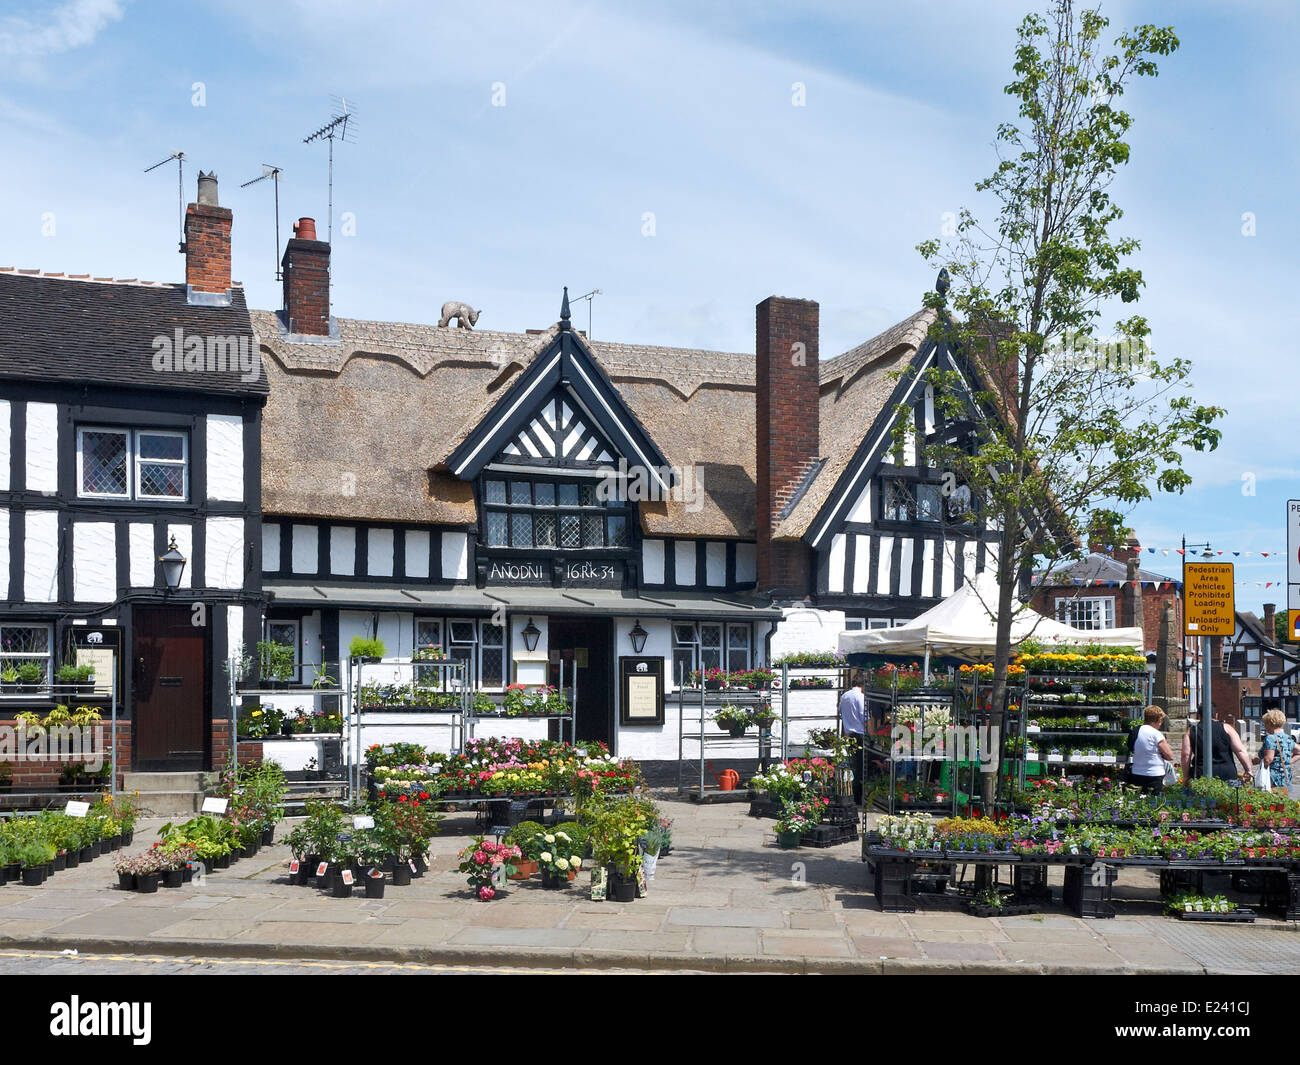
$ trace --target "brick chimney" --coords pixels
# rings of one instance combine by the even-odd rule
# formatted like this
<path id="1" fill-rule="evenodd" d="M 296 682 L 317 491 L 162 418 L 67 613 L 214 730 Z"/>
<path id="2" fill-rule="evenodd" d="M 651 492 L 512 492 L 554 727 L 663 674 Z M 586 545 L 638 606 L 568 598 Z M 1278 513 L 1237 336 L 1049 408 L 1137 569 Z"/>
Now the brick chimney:
<path id="1" fill-rule="evenodd" d="M 1276 604 L 1266 602 L 1263 606 L 1263 613 L 1262 624 L 1266 634 L 1270 642 L 1276 643 L 1276 633 L 1275 624 Z"/>
<path id="2" fill-rule="evenodd" d="M 231 285 L 231 237 L 233 217 L 230 209 L 219 207 L 216 174 L 199 172 L 197 202 L 187 205 L 184 226 L 185 240 L 187 299 L 192 303 L 215 305 L 229 302 Z"/>
<path id="3" fill-rule="evenodd" d="M 819 392 L 818 369 L 819 307 L 815 301 L 774 297 L 763 300 L 756 308 L 757 582 L 759 592 L 771 592 L 779 597 L 802 598 L 812 592 L 810 552 L 802 542 L 772 542 L 772 532 L 782 519 L 782 512 L 819 458 Z"/>
<path id="4" fill-rule="evenodd" d="M 1115 545 L 1113 555 L 1116 561 L 1124 563 L 1140 558 L 1141 549 L 1139 541 L 1134 536 L 1129 536 L 1123 545 Z"/>
<path id="5" fill-rule="evenodd" d="M 328 336 L 330 331 L 329 279 L 330 244 L 317 240 L 314 219 L 302 218 L 294 227 L 295 237 L 288 241 L 282 260 L 284 310 L 289 333 Z"/>

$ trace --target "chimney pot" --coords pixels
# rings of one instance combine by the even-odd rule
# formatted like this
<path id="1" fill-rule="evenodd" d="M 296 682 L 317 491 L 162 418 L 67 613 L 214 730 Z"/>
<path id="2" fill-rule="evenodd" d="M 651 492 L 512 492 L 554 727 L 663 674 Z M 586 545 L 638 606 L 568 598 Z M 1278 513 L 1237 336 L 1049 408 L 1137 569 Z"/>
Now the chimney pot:
<path id="1" fill-rule="evenodd" d="M 197 203 L 212 206 L 218 206 L 218 184 L 215 172 L 204 173 L 200 170 L 198 178 L 198 186 Z"/>
<path id="2" fill-rule="evenodd" d="M 307 240 L 317 240 L 315 222 L 314 218 L 304 217 L 293 225 L 293 229 L 294 235 L 300 239 Z"/>

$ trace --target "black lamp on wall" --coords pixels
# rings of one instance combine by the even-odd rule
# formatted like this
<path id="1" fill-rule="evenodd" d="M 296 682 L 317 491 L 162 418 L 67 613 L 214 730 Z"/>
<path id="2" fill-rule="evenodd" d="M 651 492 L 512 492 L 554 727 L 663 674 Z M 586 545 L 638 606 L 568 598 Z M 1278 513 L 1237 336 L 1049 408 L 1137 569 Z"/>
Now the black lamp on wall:
<path id="1" fill-rule="evenodd" d="M 166 588 L 170 591 L 176 590 L 179 586 L 187 560 L 179 551 L 174 535 L 170 539 L 167 551 L 158 560 L 162 567 Z"/>
<path id="2" fill-rule="evenodd" d="M 528 623 L 521 633 L 525 643 L 526 649 L 530 652 L 535 650 L 542 631 L 536 627 L 532 618 L 530 617 Z"/>
<path id="3" fill-rule="evenodd" d="M 629 634 L 633 649 L 635 654 L 639 655 L 643 652 L 649 633 L 641 627 L 638 618 Z"/>

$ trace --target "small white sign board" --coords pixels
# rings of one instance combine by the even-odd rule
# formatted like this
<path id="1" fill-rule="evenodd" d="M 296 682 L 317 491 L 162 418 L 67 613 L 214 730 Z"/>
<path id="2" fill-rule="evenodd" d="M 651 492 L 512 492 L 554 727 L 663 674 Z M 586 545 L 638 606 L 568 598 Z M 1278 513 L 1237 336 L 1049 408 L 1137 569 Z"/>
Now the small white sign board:
<path id="1" fill-rule="evenodd" d="M 90 803 L 83 801 L 79 801 L 69 800 L 66 805 L 65 812 L 68 816 L 79 818 L 85 818 L 88 814 Z"/>
<path id="2" fill-rule="evenodd" d="M 369 815 L 353 815 L 352 821 L 354 830 L 360 830 L 373 829 L 375 825 L 374 817 Z"/>
<path id="3" fill-rule="evenodd" d="M 222 815 L 226 812 L 229 800 L 225 798 L 207 797 L 202 801 L 201 812 Z"/>

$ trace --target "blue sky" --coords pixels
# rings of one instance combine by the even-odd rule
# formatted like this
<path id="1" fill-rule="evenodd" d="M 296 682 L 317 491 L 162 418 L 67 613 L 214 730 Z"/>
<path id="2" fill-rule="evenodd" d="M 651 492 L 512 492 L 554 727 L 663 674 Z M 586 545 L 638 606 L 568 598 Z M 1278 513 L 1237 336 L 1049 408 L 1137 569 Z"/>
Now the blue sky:
<path id="1" fill-rule="evenodd" d="M 554 322 L 563 284 L 575 295 L 597 288 L 591 331 L 599 339 L 752 351 L 754 303 L 773 293 L 820 301 L 823 358 L 847 349 L 915 310 L 933 279 L 913 247 L 939 231 L 945 212 L 981 207 L 972 185 L 992 167 L 992 130 L 1004 117 L 1014 29 L 1030 0 L 1011 3 L 597 3 L 198 2 L 6 0 L 0 7 L 0 265 L 178 281 L 175 166 L 141 172 L 174 149 L 185 150 L 187 203 L 199 168 L 217 170 L 222 204 L 234 208 L 234 273 L 256 307 L 278 308 L 270 185 L 239 189 L 266 162 L 282 166 L 282 237 L 298 215 L 326 216 L 326 150 L 300 141 L 329 117 L 332 93 L 355 101 L 357 142 L 336 151 L 334 309 L 340 316 L 432 322 L 448 298 L 483 307 L 482 328 L 521 330 Z M 1292 56 L 1300 10 L 1286 2 L 1107 3 L 1113 29 L 1144 21 L 1175 25 L 1183 47 L 1125 99 L 1135 118 L 1132 161 L 1113 191 L 1137 237 L 1156 354 L 1192 358 L 1199 397 L 1229 409 L 1218 453 L 1188 458 L 1192 489 L 1140 507 L 1131 520 L 1145 546 L 1172 547 L 1183 533 L 1237 556 L 1240 608 L 1286 598 L 1252 582 L 1283 579 L 1284 537 L 1284 500 L 1300 493 L 1300 460 L 1285 433 L 1296 356 L 1297 120 L 1300 91 Z M 1145 562 L 1174 575 L 1178 556 L 1146 555 Z M 340 235 L 341 213 L 355 216 L 355 236 Z M 792 106 L 793 83 L 806 86 L 806 106 Z M 505 84 L 505 106 L 492 106 L 493 84 Z M 1255 236 L 1242 235 L 1245 213 L 1254 214 Z"/>

